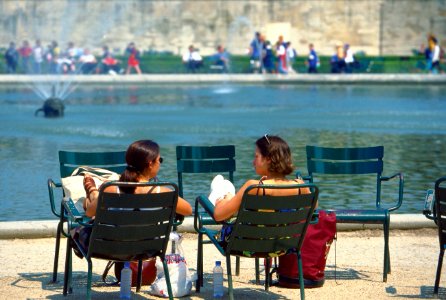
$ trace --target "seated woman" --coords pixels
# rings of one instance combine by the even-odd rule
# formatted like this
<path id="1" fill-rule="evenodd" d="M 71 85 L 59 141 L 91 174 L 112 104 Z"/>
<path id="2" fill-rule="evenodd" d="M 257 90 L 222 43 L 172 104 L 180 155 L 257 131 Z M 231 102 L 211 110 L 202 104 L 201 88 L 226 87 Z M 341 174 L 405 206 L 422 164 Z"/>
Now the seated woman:
<path id="1" fill-rule="evenodd" d="M 159 145 L 153 141 L 149 140 L 140 140 L 131 144 L 126 151 L 126 157 L 127 167 L 121 175 L 120 177 L 120 181 L 127 182 L 147 182 L 156 178 L 161 164 L 163 160 L 160 154 Z M 95 217 L 99 192 L 92 177 L 86 176 L 84 178 L 84 185 L 87 196 L 84 203 L 84 207 L 87 217 Z M 159 187 L 153 191 L 150 187 L 122 188 L 120 190 L 115 186 L 110 186 L 104 191 L 115 193 L 159 193 L 164 191 L 168 191 L 168 187 Z M 184 216 L 192 214 L 192 207 L 187 201 L 180 197 L 179 196 L 176 209 L 176 213 Z"/>
<path id="2" fill-rule="evenodd" d="M 286 176 L 292 173 L 294 169 L 290 149 L 287 143 L 280 137 L 267 134 L 257 140 L 253 165 L 257 174 L 261 176 L 260 180 L 254 179 L 248 180 L 235 195 L 228 194 L 223 198 L 217 200 L 215 205 L 214 216 L 215 220 L 220 221 L 229 219 L 238 212 L 241 204 L 243 195 L 248 186 L 259 184 L 272 184 L 276 185 L 303 184 L 303 180 L 299 179 L 287 179 Z M 266 189 L 266 194 L 277 195 L 288 195 L 296 193 L 295 189 L 274 190 Z M 308 188 L 302 188 L 297 192 L 306 194 L 310 192 Z M 253 189 L 249 193 L 256 194 L 257 190 Z"/>

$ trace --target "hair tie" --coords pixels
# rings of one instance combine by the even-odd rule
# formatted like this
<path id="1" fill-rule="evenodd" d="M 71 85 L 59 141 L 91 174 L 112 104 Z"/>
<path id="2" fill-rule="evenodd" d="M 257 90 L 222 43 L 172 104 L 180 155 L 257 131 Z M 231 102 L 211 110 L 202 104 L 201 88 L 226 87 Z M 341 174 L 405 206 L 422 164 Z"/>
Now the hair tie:
<path id="1" fill-rule="evenodd" d="M 132 165 L 127 165 L 127 169 L 130 171 L 138 172 L 138 170 Z"/>

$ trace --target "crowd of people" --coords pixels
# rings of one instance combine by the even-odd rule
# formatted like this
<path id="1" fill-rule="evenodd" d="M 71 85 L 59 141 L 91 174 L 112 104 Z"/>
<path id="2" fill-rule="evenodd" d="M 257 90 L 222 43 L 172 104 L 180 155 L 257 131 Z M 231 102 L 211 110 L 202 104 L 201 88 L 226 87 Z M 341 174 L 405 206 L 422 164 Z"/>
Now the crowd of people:
<path id="1" fill-rule="evenodd" d="M 4 54 L 6 65 L 6 72 L 10 74 L 18 73 L 33 74 L 127 74 L 135 73 L 142 74 L 140 63 L 141 52 L 137 48 L 134 42 L 129 43 L 124 53 L 123 61 L 119 60 L 105 44 L 102 48 L 102 53 L 98 58 L 87 48 L 76 47 L 72 41 L 68 43 L 66 49 L 62 50 L 56 41 L 52 41 L 45 49 L 40 40 L 36 40 L 33 47 L 26 39 L 19 48 L 12 41 Z M 276 42 L 272 43 L 268 40 L 260 32 L 256 32 L 253 39 L 249 44 L 248 52 L 251 73 L 276 74 L 289 74 L 296 73 L 296 63 L 297 53 L 290 41 L 285 41 L 283 36 L 279 36 Z M 206 64 L 198 48 L 191 44 L 182 56 L 182 62 L 187 72 L 192 73 L 208 71 L 226 73 L 230 71 L 231 62 L 230 55 L 223 45 L 218 45 L 214 54 L 210 56 Z M 360 64 L 349 44 L 340 43 L 336 44 L 334 53 L 329 60 L 331 73 L 350 73 L 359 68 Z M 422 45 L 419 53 L 425 55 L 426 61 L 426 69 L 431 73 L 442 73 L 441 62 L 444 58 L 444 51 L 440 46 L 435 36 L 429 34 L 427 47 Z M 305 61 L 306 73 L 318 73 L 321 65 L 319 57 L 314 45 L 309 43 Z M 208 64 L 209 70 L 204 68 Z"/>
<path id="2" fill-rule="evenodd" d="M 296 62 L 297 53 L 295 49 L 291 46 L 291 42 L 284 41 L 283 36 L 279 36 L 278 40 L 273 44 L 269 41 L 260 33 L 256 31 L 255 36 L 250 45 L 249 49 L 251 70 L 255 73 L 277 73 L 282 74 L 297 73 L 292 65 Z M 335 52 L 330 61 L 332 73 L 352 73 L 354 68 L 358 66 L 358 62 L 354 55 L 352 50 L 348 44 L 337 44 L 335 48 Z M 321 64 L 313 43 L 308 44 L 308 55 L 305 61 L 306 69 L 307 73 L 318 73 Z"/>
<path id="3" fill-rule="evenodd" d="M 30 74 L 114 74 L 123 73 L 130 74 L 133 70 L 138 74 L 142 73 L 139 62 L 140 58 L 140 52 L 136 47 L 134 42 L 129 43 L 125 51 L 125 57 L 127 60 L 127 67 L 125 70 L 122 62 L 114 56 L 107 45 L 102 46 L 102 53 L 99 58 L 92 54 L 89 48 L 83 48 L 75 47 L 74 42 L 68 42 L 66 49 L 61 49 L 57 41 L 53 41 L 44 48 L 40 40 L 36 40 L 34 46 L 30 45 L 29 41 L 24 40 L 21 47 L 16 47 L 15 42 L 10 42 L 9 46 L 4 54 L 6 66 L 6 72 L 9 74 L 19 73 Z"/>

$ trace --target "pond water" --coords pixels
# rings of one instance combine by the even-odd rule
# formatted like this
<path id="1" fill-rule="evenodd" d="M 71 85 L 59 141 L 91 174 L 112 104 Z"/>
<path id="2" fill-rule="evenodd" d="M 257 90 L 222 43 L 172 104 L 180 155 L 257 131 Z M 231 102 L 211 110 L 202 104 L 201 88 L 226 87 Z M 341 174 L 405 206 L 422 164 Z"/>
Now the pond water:
<path id="1" fill-rule="evenodd" d="M 209 145 L 232 144 L 236 145 L 236 161 L 235 186 L 240 187 L 245 180 L 255 176 L 251 163 L 256 139 L 266 133 L 281 135 L 291 146 L 296 167 L 306 174 L 305 145 L 314 145 L 340 147 L 383 145 L 385 149 L 384 164 L 384 176 L 400 171 L 405 173 L 404 202 L 398 213 L 417 213 L 421 211 L 426 189 L 433 187 L 433 181 L 446 174 L 446 87 L 435 85 L 249 85 L 224 84 L 220 85 L 165 85 L 138 86 L 79 86 L 66 102 L 65 118 L 49 119 L 34 116 L 34 112 L 43 102 L 28 88 L 0 88 L 0 125 L 1 200 L 0 221 L 52 219 L 46 184 L 48 178 L 59 179 L 58 150 L 91 151 L 124 150 L 133 141 L 139 139 L 153 139 L 161 145 L 164 161 L 160 174 L 160 178 L 177 182 L 175 151 L 175 145 Z M 371 207 L 374 199 L 367 191 L 374 188 L 374 178 L 361 178 L 354 181 L 346 179 L 345 185 L 335 186 L 328 180 L 321 186 L 320 207 Z M 197 175 L 186 179 L 185 196 L 192 203 L 198 194 L 207 194 L 212 177 Z M 396 202 L 397 181 L 383 185 L 383 201 Z"/>

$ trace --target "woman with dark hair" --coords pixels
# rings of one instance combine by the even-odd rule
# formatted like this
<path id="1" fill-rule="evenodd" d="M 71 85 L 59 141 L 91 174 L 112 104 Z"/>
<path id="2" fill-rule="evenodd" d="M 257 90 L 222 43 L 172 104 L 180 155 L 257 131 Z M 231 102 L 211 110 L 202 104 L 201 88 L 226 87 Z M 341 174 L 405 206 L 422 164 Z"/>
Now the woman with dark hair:
<path id="1" fill-rule="evenodd" d="M 259 184 L 271 184 L 276 185 L 301 184 L 305 183 L 300 179 L 287 179 L 286 176 L 292 173 L 294 169 L 290 149 L 288 145 L 283 139 L 278 136 L 268 135 L 266 134 L 257 140 L 253 163 L 256 173 L 261 176 L 260 180 L 254 179 L 248 180 L 235 195 L 228 194 L 223 198 L 217 199 L 214 212 L 214 218 L 218 221 L 227 220 L 237 213 L 241 204 L 243 195 L 248 186 Z M 295 190 L 277 190 L 265 189 L 266 193 L 273 193 L 273 195 L 286 195 L 291 193 L 295 193 Z M 298 191 L 305 194 L 310 192 L 308 188 L 302 188 Z M 257 190 L 250 190 L 254 195 Z"/>
<path id="2" fill-rule="evenodd" d="M 149 140 L 140 140 L 131 144 L 126 151 L 126 157 L 127 167 L 121 175 L 119 180 L 125 182 L 147 182 L 151 180 L 155 180 L 161 165 L 163 159 L 160 155 L 159 145 L 153 141 Z M 84 208 L 88 217 L 93 217 L 96 212 L 98 198 L 99 192 L 92 177 L 86 176 L 84 178 L 84 186 L 87 196 L 84 203 Z M 167 190 L 167 187 L 157 187 L 157 189 L 153 190 L 148 187 L 130 187 L 118 189 L 116 186 L 111 186 L 105 189 L 106 192 L 119 193 L 127 193 L 131 194 L 135 193 L 139 194 L 146 193 L 159 193 Z M 187 201 L 180 197 L 178 198 L 176 213 L 184 216 L 192 214 L 192 207 Z"/>

